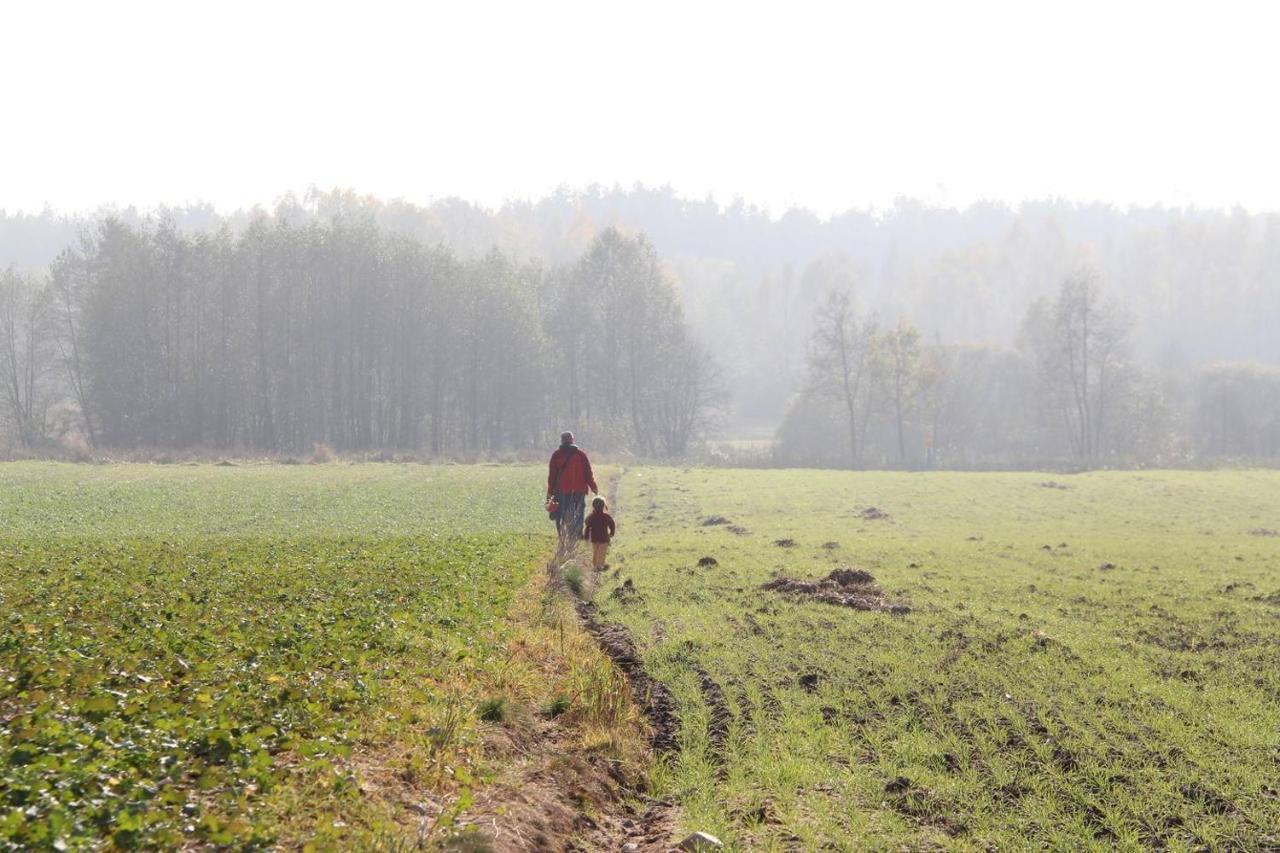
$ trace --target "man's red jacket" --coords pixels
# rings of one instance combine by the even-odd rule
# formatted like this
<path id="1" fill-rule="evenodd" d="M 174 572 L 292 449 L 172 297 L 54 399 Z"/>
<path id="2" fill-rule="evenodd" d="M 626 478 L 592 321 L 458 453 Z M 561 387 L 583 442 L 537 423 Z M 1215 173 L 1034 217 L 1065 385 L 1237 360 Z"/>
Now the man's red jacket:
<path id="1" fill-rule="evenodd" d="M 588 491 L 597 492 L 597 485 L 594 479 L 591 465 L 586 453 L 572 445 L 559 447 L 552 455 L 549 463 L 548 494 L 561 494 L 580 493 L 584 494 Z"/>

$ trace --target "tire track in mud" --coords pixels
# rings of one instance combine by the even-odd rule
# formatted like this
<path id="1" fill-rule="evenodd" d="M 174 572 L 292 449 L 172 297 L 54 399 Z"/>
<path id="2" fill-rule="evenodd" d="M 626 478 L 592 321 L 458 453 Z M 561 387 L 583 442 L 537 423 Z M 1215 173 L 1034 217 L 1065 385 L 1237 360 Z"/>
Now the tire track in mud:
<path id="1" fill-rule="evenodd" d="M 702 667 L 697 667 L 695 671 L 703 699 L 709 710 L 709 716 L 707 726 L 707 734 L 711 757 L 717 765 L 719 775 L 723 777 L 726 772 L 725 757 L 730 725 L 734 717 L 729 710 L 725 693 L 719 684 Z"/>
<path id="2" fill-rule="evenodd" d="M 650 677 L 641 661 L 630 632 L 621 625 L 600 622 L 596 617 L 597 610 L 593 603 L 579 600 L 575 605 L 582 628 L 596 640 L 598 646 L 624 675 L 653 730 L 650 739 L 653 749 L 660 755 L 676 749 L 679 727 L 674 698 L 664 683 Z"/>

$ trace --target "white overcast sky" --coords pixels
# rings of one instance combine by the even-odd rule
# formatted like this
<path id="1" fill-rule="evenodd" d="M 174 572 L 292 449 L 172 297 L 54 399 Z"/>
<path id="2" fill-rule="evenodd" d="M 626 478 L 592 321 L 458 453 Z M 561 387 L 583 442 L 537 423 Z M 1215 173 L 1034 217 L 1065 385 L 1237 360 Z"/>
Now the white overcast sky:
<path id="1" fill-rule="evenodd" d="M 1280 21 L 1267 2 L 905 2 L 834 3 L 586 2 L 190 2 L 0 0 L 0 209 L 85 211 L 104 203 L 143 205 L 208 200 L 223 209 L 270 202 L 286 191 L 337 187 L 423 202 L 453 194 L 490 205 L 589 183 L 670 185 L 685 196 L 756 202 L 777 213 L 798 204 L 825 214 L 850 207 L 885 206 L 900 194 L 951 204 L 1055 195 L 1079 200 L 1280 209 Z"/>

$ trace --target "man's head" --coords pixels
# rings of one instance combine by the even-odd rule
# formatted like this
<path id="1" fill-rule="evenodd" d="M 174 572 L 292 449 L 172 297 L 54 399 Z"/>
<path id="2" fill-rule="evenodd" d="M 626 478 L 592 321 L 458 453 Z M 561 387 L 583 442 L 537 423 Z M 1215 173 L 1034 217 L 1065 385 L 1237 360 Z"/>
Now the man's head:
<path id="1" fill-rule="evenodd" d="M 561 434 L 561 441 L 562 445 L 572 445 L 574 442 L 574 437 L 572 432 L 566 431 Z"/>

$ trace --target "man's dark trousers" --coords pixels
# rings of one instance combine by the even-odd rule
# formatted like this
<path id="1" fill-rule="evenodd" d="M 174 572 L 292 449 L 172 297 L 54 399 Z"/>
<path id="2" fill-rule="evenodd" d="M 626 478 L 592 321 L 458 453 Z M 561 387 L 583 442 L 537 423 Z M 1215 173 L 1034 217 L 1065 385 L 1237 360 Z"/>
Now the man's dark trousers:
<path id="1" fill-rule="evenodd" d="M 558 528 L 562 538 L 579 538 L 582 534 L 585 517 L 585 510 L 586 492 L 580 493 L 562 493 L 557 495 L 557 499 L 560 509 Z"/>

